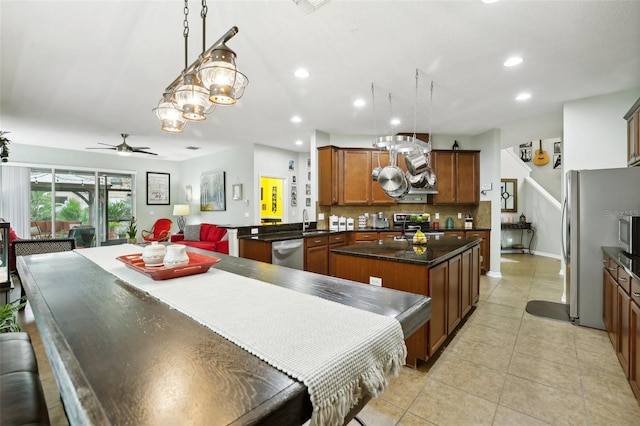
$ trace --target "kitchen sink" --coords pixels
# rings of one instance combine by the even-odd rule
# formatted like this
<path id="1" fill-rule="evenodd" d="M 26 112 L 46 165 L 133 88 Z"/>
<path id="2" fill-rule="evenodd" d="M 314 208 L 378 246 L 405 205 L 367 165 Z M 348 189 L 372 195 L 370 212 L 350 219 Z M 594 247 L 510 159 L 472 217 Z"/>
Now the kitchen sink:
<path id="1" fill-rule="evenodd" d="M 328 231 L 324 230 L 317 230 L 313 231 L 306 231 L 302 232 L 302 235 L 305 236 L 311 236 L 324 235 L 328 234 Z"/>

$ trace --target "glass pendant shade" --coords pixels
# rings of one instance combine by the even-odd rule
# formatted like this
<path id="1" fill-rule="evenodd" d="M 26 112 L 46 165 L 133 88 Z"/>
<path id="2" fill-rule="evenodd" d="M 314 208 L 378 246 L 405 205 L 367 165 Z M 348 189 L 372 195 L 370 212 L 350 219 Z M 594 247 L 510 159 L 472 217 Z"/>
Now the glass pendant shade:
<path id="1" fill-rule="evenodd" d="M 175 107 L 171 99 L 171 94 L 167 94 L 158 102 L 158 107 L 153 110 L 160 121 L 162 130 L 167 132 L 176 133 L 181 133 L 186 122 L 186 119 L 182 116 L 182 112 Z"/>
<path id="2" fill-rule="evenodd" d="M 177 87 L 173 93 L 173 100 L 176 108 L 182 111 L 182 116 L 188 120 L 199 121 L 206 119 L 206 115 L 212 112 L 215 106 L 209 99 L 209 93 L 201 84 L 197 76 L 193 73 L 185 74 L 182 84 Z"/>
<path id="3" fill-rule="evenodd" d="M 235 60 L 236 54 L 224 45 L 223 47 L 213 50 L 211 57 L 201 65 L 198 75 L 205 87 L 209 89 L 209 100 L 214 103 L 225 105 L 232 105 L 243 96 L 245 88 L 248 83 L 247 77 L 242 73 L 237 70 Z"/>

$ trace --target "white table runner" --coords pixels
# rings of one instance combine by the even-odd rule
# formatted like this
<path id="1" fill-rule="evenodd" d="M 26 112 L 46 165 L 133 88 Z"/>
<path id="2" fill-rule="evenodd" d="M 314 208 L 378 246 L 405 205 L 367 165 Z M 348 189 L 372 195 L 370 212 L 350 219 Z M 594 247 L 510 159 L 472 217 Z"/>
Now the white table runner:
<path id="1" fill-rule="evenodd" d="M 276 368 L 305 384 L 308 389 L 313 407 L 311 425 L 341 425 L 351 408 L 365 395 L 378 396 L 387 385 L 387 375 L 397 376 L 406 359 L 406 348 L 401 327 L 397 319 L 376 314 L 213 268 L 206 273 L 161 281 L 156 281 L 116 260 L 117 256 L 142 252 L 139 246 L 126 244 L 116 246 L 82 249 L 76 251 L 112 274 L 192 318 Z"/>

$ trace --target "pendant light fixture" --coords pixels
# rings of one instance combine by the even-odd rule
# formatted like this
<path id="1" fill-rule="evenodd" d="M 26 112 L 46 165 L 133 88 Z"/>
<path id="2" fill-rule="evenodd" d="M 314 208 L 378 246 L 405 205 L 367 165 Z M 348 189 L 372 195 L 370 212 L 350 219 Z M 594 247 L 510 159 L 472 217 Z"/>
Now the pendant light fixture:
<path id="1" fill-rule="evenodd" d="M 217 104 L 224 105 L 231 105 L 241 98 L 248 83 L 247 77 L 238 70 L 236 64 L 236 54 L 225 45 L 238 31 L 238 27 L 233 27 L 211 46 L 205 50 L 206 42 L 206 19 L 208 8 L 206 4 L 206 0 L 202 0 L 202 7 L 201 12 L 203 33 L 202 52 L 194 63 L 188 66 L 188 38 L 189 32 L 188 15 L 189 11 L 188 0 L 184 0 L 184 19 L 185 67 L 181 74 L 167 87 L 163 96 L 154 112 L 159 120 L 163 131 L 177 133 L 181 132 L 187 120 L 192 121 L 201 121 L 206 119 L 206 115 L 212 113 Z"/>

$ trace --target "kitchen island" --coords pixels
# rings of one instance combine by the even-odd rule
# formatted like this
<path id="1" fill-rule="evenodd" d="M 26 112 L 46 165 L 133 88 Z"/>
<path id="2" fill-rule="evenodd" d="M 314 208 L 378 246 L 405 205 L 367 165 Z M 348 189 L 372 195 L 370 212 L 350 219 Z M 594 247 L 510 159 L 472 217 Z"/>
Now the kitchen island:
<path id="1" fill-rule="evenodd" d="M 359 282 L 401 290 L 430 297 L 432 310 L 430 321 L 423 326 L 406 341 L 408 351 L 407 364 L 416 367 L 419 360 L 426 361 L 433 356 L 447 339 L 456 329 L 463 318 L 471 312 L 472 306 L 479 300 L 480 260 L 480 239 L 450 237 L 429 237 L 425 245 L 415 245 L 409 241 L 397 238 L 387 238 L 373 242 L 343 247 L 331 250 L 335 276 Z"/>
<path id="2" fill-rule="evenodd" d="M 17 263 L 42 340 L 50 362 L 71 424 L 175 424 L 246 425 L 250 424 L 299 425 L 311 417 L 312 408 L 308 387 L 194 320 L 106 270 L 76 251 L 19 257 Z M 406 339 L 430 318 L 430 300 L 423 296 L 372 287 L 368 288 L 353 282 L 215 253 L 220 260 L 211 271 L 201 275 L 209 285 L 215 285 L 222 272 L 261 281 L 265 286 L 274 286 L 397 319 Z M 178 279 L 155 282 L 158 287 L 186 288 L 188 280 Z M 256 304 L 266 304 L 264 300 L 246 300 L 237 306 L 249 315 L 256 310 Z M 124 245 L 83 250 L 102 250 L 105 258 L 112 258 L 113 251 L 122 247 L 137 250 L 135 246 Z M 364 398 L 351 412 L 351 417 L 361 408 L 368 398 Z"/>

